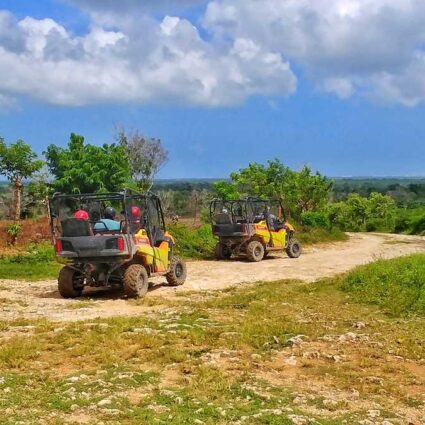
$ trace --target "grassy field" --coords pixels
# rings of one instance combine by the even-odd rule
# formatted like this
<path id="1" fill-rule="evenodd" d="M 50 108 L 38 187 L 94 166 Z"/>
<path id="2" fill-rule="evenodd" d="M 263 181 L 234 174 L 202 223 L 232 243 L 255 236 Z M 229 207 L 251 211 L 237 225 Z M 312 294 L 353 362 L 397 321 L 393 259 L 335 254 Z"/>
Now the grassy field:
<path id="1" fill-rule="evenodd" d="M 0 256 L 0 279 L 16 279 L 28 281 L 35 281 L 45 279 L 52 279 L 57 277 L 62 265 L 57 262 L 54 257 L 53 248 L 50 243 L 42 243 L 27 246 L 27 248 L 18 250 L 12 254 L 4 254 Z"/>
<path id="2" fill-rule="evenodd" d="M 422 423 L 425 419 L 425 319 L 416 309 L 395 312 L 387 307 L 400 299 L 396 291 L 392 291 L 384 305 L 370 305 L 374 298 L 361 295 L 358 288 L 362 287 L 365 294 L 373 293 L 377 286 L 393 286 L 395 279 L 403 281 L 404 285 L 417 287 L 416 281 L 409 279 L 411 265 L 425 262 L 425 255 L 410 257 L 405 264 L 398 260 L 360 268 L 345 276 L 312 284 L 289 281 L 262 283 L 222 292 L 186 294 L 169 299 L 153 296 L 144 301 L 128 301 L 145 305 L 144 316 L 116 318 L 68 324 L 33 321 L 0 322 L 0 411 L 3 424 L 78 424 L 277 424 L 391 424 Z M 375 271 L 393 269 L 384 283 L 374 280 Z"/>

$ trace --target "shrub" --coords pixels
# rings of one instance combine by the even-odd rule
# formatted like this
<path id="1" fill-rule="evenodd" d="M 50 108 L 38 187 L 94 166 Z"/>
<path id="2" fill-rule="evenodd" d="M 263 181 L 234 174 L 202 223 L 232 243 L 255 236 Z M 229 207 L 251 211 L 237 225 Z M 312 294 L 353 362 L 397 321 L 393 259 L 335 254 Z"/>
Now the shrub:
<path id="1" fill-rule="evenodd" d="M 17 239 L 20 234 L 21 234 L 22 230 L 22 225 L 18 223 L 11 223 L 6 226 L 6 232 L 7 234 L 10 238 L 10 244 L 12 245 L 16 245 Z"/>
<path id="2" fill-rule="evenodd" d="M 212 235 L 211 225 L 206 224 L 196 228 L 192 228 L 179 224 L 174 225 L 170 225 L 169 229 L 171 233 L 176 239 L 176 246 L 175 250 L 178 255 L 189 258 L 212 258 L 213 256 L 214 248 L 217 242 L 216 238 Z"/>
<path id="3" fill-rule="evenodd" d="M 397 217 L 395 225 L 395 230 L 397 233 L 416 234 L 425 234 L 425 207 L 416 207 L 418 208 L 404 209 L 397 209 Z"/>
<path id="4" fill-rule="evenodd" d="M 381 260 L 371 264 L 359 267 L 346 275 L 342 281 L 342 289 L 353 294 L 357 301 L 377 305 L 384 308 L 388 312 L 394 315 L 403 315 L 411 313 L 416 313 L 425 314 L 425 254 L 417 254 L 415 255 L 389 260 Z"/>
<path id="5" fill-rule="evenodd" d="M 316 227 L 323 228 L 327 229 L 330 228 L 330 220 L 328 214 L 327 214 L 323 212 L 304 212 L 301 217 L 302 225 L 312 227 Z"/>

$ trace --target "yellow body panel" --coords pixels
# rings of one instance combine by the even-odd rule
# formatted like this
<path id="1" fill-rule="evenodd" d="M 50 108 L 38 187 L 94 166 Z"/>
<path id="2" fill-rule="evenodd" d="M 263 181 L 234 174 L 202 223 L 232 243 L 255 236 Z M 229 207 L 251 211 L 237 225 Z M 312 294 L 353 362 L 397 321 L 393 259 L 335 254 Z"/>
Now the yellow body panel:
<path id="1" fill-rule="evenodd" d="M 169 254 L 170 248 L 169 243 L 165 242 L 165 241 L 161 243 L 159 247 L 153 247 L 151 246 L 149 238 L 145 229 L 141 229 L 135 236 L 137 248 L 137 254 L 143 257 L 143 263 L 146 265 L 152 266 L 155 259 L 155 268 L 154 272 L 165 272 L 168 270 L 169 262 Z M 173 240 L 172 236 L 167 232 L 165 235 Z"/>
<path id="2" fill-rule="evenodd" d="M 281 248 L 283 249 L 286 245 L 286 236 L 287 234 L 285 229 L 282 229 L 276 232 L 274 231 L 270 231 L 265 220 L 254 225 L 255 230 L 255 234 L 261 237 L 263 241 L 266 245 L 269 245 L 274 248 Z"/>

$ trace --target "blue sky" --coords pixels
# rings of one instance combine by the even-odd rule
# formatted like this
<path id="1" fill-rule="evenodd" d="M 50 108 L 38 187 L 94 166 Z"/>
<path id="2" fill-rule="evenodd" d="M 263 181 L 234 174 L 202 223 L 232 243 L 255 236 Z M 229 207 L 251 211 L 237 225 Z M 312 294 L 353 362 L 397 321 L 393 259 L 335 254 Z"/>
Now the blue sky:
<path id="1" fill-rule="evenodd" d="M 171 7 L 168 1 L 148 2 L 142 7 L 132 0 L 121 2 L 125 10 L 116 10 L 116 2 L 51 0 L 29 1 L 0 0 L 0 10 L 6 18 L 0 19 L 0 71 L 5 77 L 0 84 L 0 135 L 10 143 L 21 137 L 41 153 L 49 143 L 66 145 L 70 132 L 82 133 L 90 143 L 112 142 L 115 125 L 140 130 L 148 136 L 160 138 L 170 153 L 170 160 L 161 172 L 161 178 L 222 177 L 252 161 L 262 162 L 275 157 L 296 168 L 308 164 L 330 176 L 425 176 L 424 111 L 425 88 L 420 47 L 425 40 L 410 35 L 406 28 L 425 23 L 421 10 L 395 10 L 393 22 L 389 19 L 388 4 L 396 5 L 397 1 L 378 0 L 368 9 L 360 8 L 355 0 L 338 0 L 342 10 L 327 17 L 326 0 L 318 0 L 315 10 L 317 22 L 335 20 L 332 26 L 336 32 L 340 27 L 346 37 L 383 13 L 391 28 L 404 41 L 389 50 L 380 44 L 380 33 L 365 34 L 357 53 L 348 38 L 336 47 L 326 38 L 326 24 L 317 24 L 315 49 L 308 50 L 310 34 L 294 29 L 289 35 L 296 34 L 294 45 L 285 42 L 289 34 L 264 34 L 261 28 L 243 27 L 253 10 L 246 5 L 252 0 L 241 3 L 236 0 L 199 1 L 187 0 L 181 8 Z M 288 10 L 279 11 L 277 7 L 274 25 L 288 18 Z M 10 39 L 11 28 L 21 32 L 19 39 Z M 305 10 L 290 12 L 305 15 Z M 382 3 L 382 9 L 376 9 L 376 3 Z"/>

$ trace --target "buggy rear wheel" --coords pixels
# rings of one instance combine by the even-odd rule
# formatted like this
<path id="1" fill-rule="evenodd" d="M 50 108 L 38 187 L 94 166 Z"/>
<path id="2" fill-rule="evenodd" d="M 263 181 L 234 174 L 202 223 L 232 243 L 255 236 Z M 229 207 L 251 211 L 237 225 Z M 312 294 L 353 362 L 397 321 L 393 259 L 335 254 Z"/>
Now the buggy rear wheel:
<path id="1" fill-rule="evenodd" d="M 149 285 L 148 282 L 148 274 L 146 270 L 142 265 L 136 264 L 131 264 L 125 271 L 123 280 L 124 290 L 125 294 L 130 298 L 141 298 L 145 296 L 148 290 Z"/>
<path id="2" fill-rule="evenodd" d="M 83 274 L 72 268 L 68 266 L 66 266 L 61 269 L 58 279 L 58 288 L 59 292 L 62 297 L 67 299 L 72 298 L 77 298 L 81 296 L 83 290 L 84 284 L 84 278 Z"/>
<path id="3" fill-rule="evenodd" d="M 299 258 L 302 252 L 302 248 L 300 242 L 296 239 L 291 239 L 289 242 L 287 247 L 286 250 L 287 255 L 291 258 Z"/>
<path id="4" fill-rule="evenodd" d="M 215 258 L 218 260 L 230 259 L 232 253 L 229 247 L 228 246 L 221 243 L 218 243 L 215 248 Z"/>
<path id="5" fill-rule="evenodd" d="M 265 251 L 263 244 L 260 242 L 255 240 L 250 242 L 249 243 L 247 247 L 246 252 L 249 261 L 252 262 L 258 262 L 264 259 Z"/>
<path id="6" fill-rule="evenodd" d="M 166 279 L 168 283 L 172 286 L 180 286 L 184 284 L 186 280 L 187 274 L 187 270 L 185 262 L 181 258 L 174 256 L 171 260 L 169 270 L 166 275 Z"/>

